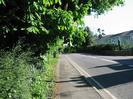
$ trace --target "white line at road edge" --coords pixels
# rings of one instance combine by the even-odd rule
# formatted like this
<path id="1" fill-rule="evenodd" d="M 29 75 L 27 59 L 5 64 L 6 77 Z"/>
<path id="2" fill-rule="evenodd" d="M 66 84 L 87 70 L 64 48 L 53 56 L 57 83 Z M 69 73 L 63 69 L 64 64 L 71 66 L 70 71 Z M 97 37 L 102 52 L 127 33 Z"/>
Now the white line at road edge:
<path id="1" fill-rule="evenodd" d="M 101 88 L 101 90 L 98 89 L 96 87 L 92 85 L 92 86 L 99 93 L 99 95 L 101 95 L 104 99 L 108 99 L 107 97 L 110 97 L 111 99 L 118 99 L 110 92 L 101 85 L 99 82 L 94 79 L 94 78 L 93 79 L 92 76 L 82 69 L 78 64 L 75 63 L 74 61 L 72 61 L 68 56 L 65 57 L 68 59 L 69 62 L 74 66 L 74 68 L 78 70 L 78 72 L 80 72 L 81 75 L 85 76 L 85 78 L 90 77 L 90 78 L 94 83 L 97 84 L 97 86 Z M 107 95 L 105 95 L 105 92 Z M 89 82 L 87 79 L 86 80 Z M 108 95 L 108 96 L 107 95 Z"/>

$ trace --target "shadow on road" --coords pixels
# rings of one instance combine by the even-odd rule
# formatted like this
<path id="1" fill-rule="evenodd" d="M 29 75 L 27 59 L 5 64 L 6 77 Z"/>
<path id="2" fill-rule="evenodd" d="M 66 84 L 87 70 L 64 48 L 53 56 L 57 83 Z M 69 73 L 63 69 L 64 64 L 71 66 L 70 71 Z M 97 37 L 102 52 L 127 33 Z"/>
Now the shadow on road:
<path id="1" fill-rule="evenodd" d="M 107 65 L 98 66 L 94 67 L 88 69 L 96 68 L 100 68 L 105 67 L 110 68 L 114 70 L 126 70 L 133 69 L 133 67 L 130 67 L 133 66 L 133 59 L 121 59 L 117 60 L 112 60 L 117 62 L 119 63 L 108 65 Z M 130 65 L 131 66 L 129 66 L 129 65 Z"/>
<path id="2" fill-rule="evenodd" d="M 127 83 L 132 82 L 133 82 L 133 69 L 129 70 L 118 72 L 106 74 L 95 76 L 91 77 L 101 84 L 104 88 L 108 88 L 114 86 Z M 85 78 L 84 76 L 81 76 L 77 77 L 71 77 L 70 80 L 63 80 L 55 82 L 57 83 L 65 83 L 69 82 L 74 83 L 75 87 L 92 87 L 92 85 L 99 89 L 103 89 L 101 87 L 97 86 L 98 85 L 94 82 L 93 82 L 91 78 L 89 77 L 85 79 Z M 92 84 L 90 85 L 86 80 L 90 81 Z"/>
<path id="3" fill-rule="evenodd" d="M 119 85 L 128 83 L 133 82 L 133 67 L 128 66 L 131 65 L 133 65 L 133 59 L 121 59 L 117 60 L 113 60 L 119 63 L 117 64 L 113 64 L 113 63 L 110 65 L 105 65 L 93 67 L 94 68 L 101 68 L 105 67 L 109 68 L 113 70 L 114 70 L 116 71 L 112 73 L 100 74 L 102 75 L 93 76 L 90 78 L 91 77 L 85 78 L 92 83 L 94 84 L 92 85 L 99 89 L 101 89 L 101 87 L 97 86 L 97 85 L 94 81 L 93 82 L 91 78 L 95 79 L 95 80 L 101 84 L 104 88 L 107 88 Z M 83 82 L 84 82 L 88 83 L 84 80 Z M 84 79 L 79 79 L 82 80 Z M 79 87 L 81 86 L 76 86 Z M 80 82 L 82 82 L 81 80 Z"/>
<path id="4" fill-rule="evenodd" d="M 133 59 L 121 59 L 117 60 L 113 60 L 119 63 L 120 64 L 129 65 L 133 65 Z"/>
<path id="5" fill-rule="evenodd" d="M 102 88 L 109 88 L 115 86 L 122 85 L 120 84 L 125 84 L 133 82 L 133 67 L 128 66 L 131 65 L 133 65 L 133 59 L 115 59 L 112 61 L 116 61 L 118 63 L 113 64 L 115 63 L 113 63 L 109 65 L 103 65 L 90 68 L 88 69 L 103 68 L 104 70 L 104 66 L 106 68 L 112 69 L 114 72 L 111 73 L 101 74 L 94 76 L 85 78 L 84 76 L 74 77 L 69 78 L 70 80 L 63 81 L 59 81 L 56 83 L 72 82 L 76 83 L 75 86 L 76 87 L 92 87 L 92 85 L 99 89 L 103 89 L 97 85 L 92 79 L 92 78 L 94 79 L 104 87 Z M 88 85 L 88 81 L 92 84 L 90 85 L 89 83 Z"/>
<path id="6" fill-rule="evenodd" d="M 65 83 L 69 82 L 73 83 L 75 87 L 93 87 L 91 85 L 87 83 L 85 77 L 84 76 L 80 76 L 78 77 L 70 77 L 70 80 L 66 80 L 56 81 L 56 83 Z"/>
<path id="7" fill-rule="evenodd" d="M 122 84 L 127 84 L 125 83 L 133 82 L 133 69 L 129 70 L 118 72 L 106 74 L 95 76 L 91 77 L 90 79 L 90 77 L 89 77 L 85 79 L 83 76 L 69 78 L 72 80 L 64 81 L 60 81 L 56 83 L 72 82 L 76 83 L 75 86 L 76 87 L 92 87 L 92 85 L 96 87 L 98 89 L 103 89 L 100 87 L 93 81 L 92 80 L 91 78 L 93 78 L 94 79 L 99 83 L 105 88 L 107 88 L 115 86 Z M 91 85 L 89 84 L 91 81 Z M 88 79 L 89 83 L 87 81 Z"/>
<path id="8" fill-rule="evenodd" d="M 106 88 L 122 84 L 127 84 L 125 83 L 133 82 L 133 67 L 128 66 L 131 65 L 133 65 L 133 59 L 121 59 L 117 60 L 113 60 L 119 63 L 117 64 L 113 64 L 109 65 L 99 66 L 93 67 L 96 68 L 101 68 L 106 67 L 116 71 L 116 72 L 105 74 L 95 76 L 91 77 L 93 78 L 98 82 L 105 88 Z M 90 80 L 92 79 L 88 77 L 87 79 Z M 97 87 L 100 89 L 102 88 Z"/>
<path id="9" fill-rule="evenodd" d="M 110 64 L 112 65 L 107 65 L 92 67 L 95 68 L 101 68 L 106 67 L 117 71 L 118 70 L 132 70 L 133 68 L 133 67 L 127 66 L 128 65 L 116 64 Z M 93 68 L 88 68 L 91 69 Z"/>
<path id="10" fill-rule="evenodd" d="M 72 77 L 70 78 L 74 80 L 78 79 L 80 80 L 76 82 L 76 86 L 74 87 L 93 87 L 89 84 L 88 84 L 84 76 L 81 76 L 77 77 Z"/>
<path id="11" fill-rule="evenodd" d="M 106 88 L 118 85 L 127 83 L 132 82 L 133 82 L 133 70 L 128 70 L 124 71 L 118 72 L 106 74 L 95 76 L 92 77 L 97 81 L 105 88 Z M 90 80 L 92 79 L 88 77 L 87 79 Z"/>

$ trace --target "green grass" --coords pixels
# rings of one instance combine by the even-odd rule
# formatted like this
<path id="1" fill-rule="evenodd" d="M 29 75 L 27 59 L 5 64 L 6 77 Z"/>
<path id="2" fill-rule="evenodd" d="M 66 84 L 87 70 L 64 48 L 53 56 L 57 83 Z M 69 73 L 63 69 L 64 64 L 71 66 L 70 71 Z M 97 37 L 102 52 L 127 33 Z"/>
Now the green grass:
<path id="1" fill-rule="evenodd" d="M 45 68 L 46 66 L 46 71 L 44 77 L 46 82 L 45 86 L 46 84 L 46 90 L 45 94 L 47 95 L 47 98 L 52 98 L 54 96 L 55 86 L 56 85 L 55 82 L 55 78 L 56 66 L 58 59 L 58 57 L 54 58 L 53 57 L 52 55 L 48 55 L 48 57 L 46 61 L 44 58 Z"/>

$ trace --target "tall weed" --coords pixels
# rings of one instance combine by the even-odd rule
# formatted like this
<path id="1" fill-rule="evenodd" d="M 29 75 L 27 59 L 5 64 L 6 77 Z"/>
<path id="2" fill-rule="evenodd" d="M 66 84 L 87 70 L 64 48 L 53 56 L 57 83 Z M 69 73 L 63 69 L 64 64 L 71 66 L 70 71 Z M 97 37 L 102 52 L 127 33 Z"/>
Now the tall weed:
<path id="1" fill-rule="evenodd" d="M 53 49 L 52 44 L 50 49 L 44 56 L 43 54 L 41 58 L 38 54 L 38 56 L 35 56 L 34 52 L 30 50 L 25 50 L 25 52 L 20 44 L 19 44 L 11 50 L 9 51 L 1 50 L 0 53 L 0 99 L 47 99 L 48 97 L 52 97 L 54 89 L 55 83 L 55 74 L 54 69 L 55 71 L 55 65 L 57 61 L 57 58 L 54 57 L 53 54 L 58 48 Z"/>

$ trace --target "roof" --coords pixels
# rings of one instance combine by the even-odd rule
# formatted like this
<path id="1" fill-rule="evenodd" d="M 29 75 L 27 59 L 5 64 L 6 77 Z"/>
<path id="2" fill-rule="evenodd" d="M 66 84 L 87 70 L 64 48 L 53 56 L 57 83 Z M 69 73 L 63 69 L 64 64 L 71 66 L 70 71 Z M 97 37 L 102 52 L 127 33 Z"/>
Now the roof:
<path id="1" fill-rule="evenodd" d="M 133 30 L 129 30 L 131 31 L 128 31 L 116 34 L 113 36 L 124 36 L 128 35 L 133 34 Z"/>
<path id="2" fill-rule="evenodd" d="M 124 36 L 131 35 L 132 34 L 133 36 L 133 30 L 129 30 L 131 31 L 127 31 L 120 33 L 112 35 L 107 35 L 102 37 L 101 39 L 106 39 L 119 36 Z"/>

